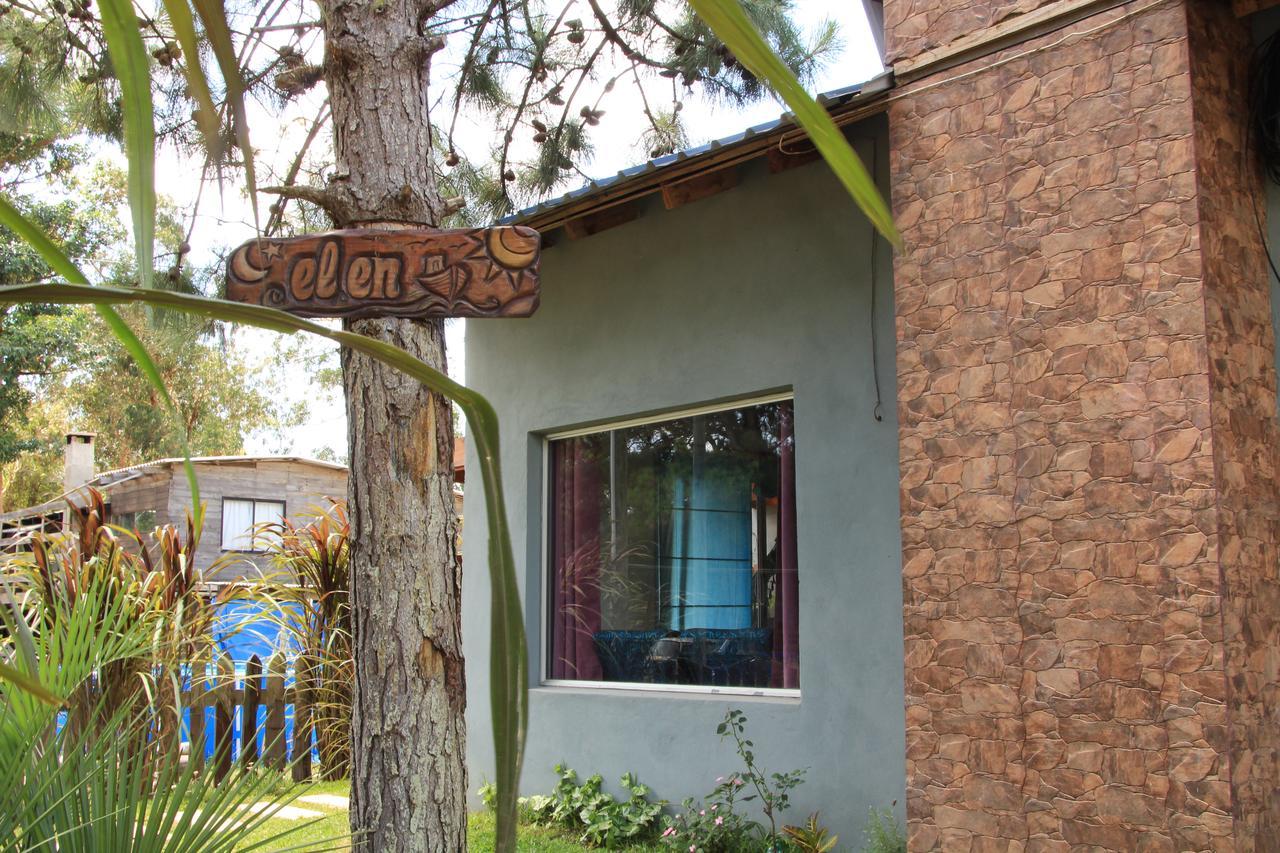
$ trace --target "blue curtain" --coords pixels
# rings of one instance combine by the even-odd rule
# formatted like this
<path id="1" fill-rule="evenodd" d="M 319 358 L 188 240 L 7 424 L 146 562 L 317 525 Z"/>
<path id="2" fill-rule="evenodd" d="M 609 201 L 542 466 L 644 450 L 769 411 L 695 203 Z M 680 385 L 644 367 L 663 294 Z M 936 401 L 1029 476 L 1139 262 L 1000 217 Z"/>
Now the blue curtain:
<path id="1" fill-rule="evenodd" d="M 751 625 L 752 609 L 751 537 L 752 529 L 750 476 L 741 464 L 708 460 L 696 441 L 691 475 L 675 482 L 673 488 L 672 560 L 669 627 L 675 631 L 690 628 L 745 628 Z"/>

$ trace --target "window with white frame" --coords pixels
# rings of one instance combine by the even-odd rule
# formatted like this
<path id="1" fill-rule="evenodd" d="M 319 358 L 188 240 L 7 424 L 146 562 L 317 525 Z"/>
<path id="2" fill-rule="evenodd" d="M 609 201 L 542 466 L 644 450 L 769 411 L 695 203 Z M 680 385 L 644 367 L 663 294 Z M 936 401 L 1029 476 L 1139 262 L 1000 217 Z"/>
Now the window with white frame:
<path id="1" fill-rule="evenodd" d="M 279 523 L 285 517 L 285 505 L 283 501 L 255 499 L 232 498 L 222 498 L 222 517 L 221 546 L 222 550 L 251 552 L 261 550 L 264 544 L 259 530 L 261 525 L 271 523 Z"/>
<path id="2" fill-rule="evenodd" d="M 796 545 L 794 411 L 792 399 L 775 400 L 548 438 L 547 680 L 789 690 L 799 689 L 799 613 Z"/>

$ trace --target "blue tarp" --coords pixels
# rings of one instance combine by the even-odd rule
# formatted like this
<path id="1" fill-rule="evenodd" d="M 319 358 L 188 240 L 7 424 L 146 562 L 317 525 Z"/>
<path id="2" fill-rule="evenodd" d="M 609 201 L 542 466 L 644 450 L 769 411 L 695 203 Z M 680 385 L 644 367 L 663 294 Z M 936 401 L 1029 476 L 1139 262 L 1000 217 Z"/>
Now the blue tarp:
<path id="1" fill-rule="evenodd" d="M 286 614 L 298 619 L 296 606 L 285 605 L 286 611 L 274 603 L 258 600 L 235 600 L 221 606 L 214 617 L 213 634 L 217 648 L 233 660 L 237 687 L 242 689 L 246 662 L 256 655 L 263 664 L 264 672 L 268 658 L 277 651 L 284 651 L 286 658 L 286 687 L 294 682 L 293 659 L 298 649 L 285 627 L 284 621 Z M 205 747 L 206 759 L 212 758 L 214 747 L 214 710 L 207 707 L 204 712 L 206 730 Z M 293 757 L 293 704 L 287 704 L 285 711 L 285 740 L 290 761 Z M 243 708 L 237 706 L 233 722 L 233 759 L 240 753 Z M 258 712 L 257 738 L 259 754 L 265 749 L 266 707 L 259 707 Z M 184 712 L 183 742 L 189 742 L 190 710 Z M 318 761 L 318 755 L 313 747 L 313 760 Z"/>

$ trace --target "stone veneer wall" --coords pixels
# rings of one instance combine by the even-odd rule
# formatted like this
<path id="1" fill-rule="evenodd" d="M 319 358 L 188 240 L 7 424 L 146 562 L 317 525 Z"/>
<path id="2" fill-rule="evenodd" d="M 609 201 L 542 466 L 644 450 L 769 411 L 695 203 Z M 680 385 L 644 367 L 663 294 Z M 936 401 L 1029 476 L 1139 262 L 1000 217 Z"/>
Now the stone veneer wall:
<path id="1" fill-rule="evenodd" d="M 948 45 L 958 38 L 981 31 L 1005 20 L 1051 4 L 1055 0 L 888 0 L 884 4 L 886 44 L 886 64 L 892 65 L 895 60 L 915 56 L 927 50 Z"/>
<path id="2" fill-rule="evenodd" d="M 1078 844 L 1116 850 L 1277 849 L 1277 664 L 1275 348 L 1256 226 L 1242 216 L 1254 174 L 1240 165 L 1242 27 L 1211 0 L 1173 0 L 1114 8 L 1024 44 L 914 82 L 896 93 L 890 107 L 892 199 L 908 248 L 896 264 L 907 723 L 908 816 L 911 849 L 1066 850 Z M 888 0 L 887 41 L 903 57 L 962 35 L 948 0 Z M 901 38 L 892 22 L 924 20 Z"/>
<path id="3" fill-rule="evenodd" d="M 1265 216 L 1266 200 L 1260 171 L 1250 158 L 1243 95 L 1248 92 L 1252 38 L 1225 3 L 1193 2 L 1188 9 L 1197 173 L 1199 182 L 1200 231 L 1211 391 L 1210 400 L 1219 520 L 1219 565 L 1223 599 L 1223 620 L 1233 804 L 1237 839 L 1265 852 L 1280 850 L 1280 513 L 1280 438 L 1276 417 L 1275 331 L 1272 322 L 1270 282 L 1259 211 Z"/>

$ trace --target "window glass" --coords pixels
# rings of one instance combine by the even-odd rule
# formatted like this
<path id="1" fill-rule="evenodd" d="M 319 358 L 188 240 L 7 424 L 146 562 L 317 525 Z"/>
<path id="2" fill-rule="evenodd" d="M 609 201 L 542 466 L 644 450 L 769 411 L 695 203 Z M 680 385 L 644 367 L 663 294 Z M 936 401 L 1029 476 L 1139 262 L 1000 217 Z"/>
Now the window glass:
<path id="1" fill-rule="evenodd" d="M 261 537 L 254 537 L 255 527 L 265 523 L 279 523 L 284 515 L 285 503 L 278 501 L 224 498 L 222 504 L 222 550 L 251 551 L 260 550 L 262 544 Z"/>
<path id="2" fill-rule="evenodd" d="M 254 516 L 253 523 L 255 527 L 266 524 L 278 524 L 282 522 L 284 517 L 284 503 L 275 501 L 254 501 Z"/>
<path id="3" fill-rule="evenodd" d="M 122 528 L 144 534 L 151 532 L 156 526 L 156 512 L 152 510 L 139 511 L 120 514 L 113 523 Z"/>
<path id="4" fill-rule="evenodd" d="M 715 686 L 799 688 L 798 579 L 796 552 L 793 403 L 785 400 L 550 441 L 549 549 L 550 675 L 551 679 Z"/>

